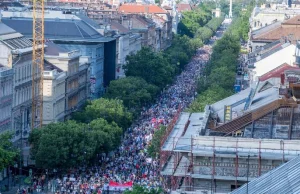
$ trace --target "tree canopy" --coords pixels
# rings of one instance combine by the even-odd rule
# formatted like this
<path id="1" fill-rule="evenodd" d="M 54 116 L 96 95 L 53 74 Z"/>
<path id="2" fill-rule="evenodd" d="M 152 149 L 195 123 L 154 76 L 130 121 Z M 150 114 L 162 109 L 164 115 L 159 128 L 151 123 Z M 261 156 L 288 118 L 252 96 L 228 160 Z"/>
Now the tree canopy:
<path id="1" fill-rule="evenodd" d="M 182 13 L 182 18 L 178 25 L 178 33 L 182 35 L 186 35 L 190 37 L 193 37 L 197 30 L 198 29 L 206 24 L 211 18 L 210 10 L 209 12 L 208 10 L 201 8 L 197 8 L 195 9 L 190 11 L 186 11 Z"/>
<path id="2" fill-rule="evenodd" d="M 122 100 L 125 106 L 130 109 L 132 108 L 139 109 L 144 105 L 153 101 L 155 97 L 159 90 L 160 89 L 156 86 L 151 84 L 149 84 L 143 79 L 139 77 L 129 77 L 131 76 L 123 78 L 117 80 L 111 81 L 106 93 L 105 97 L 109 98 L 110 99 L 118 99 Z"/>
<path id="3" fill-rule="evenodd" d="M 161 188 L 159 189 L 148 189 L 144 187 L 136 185 L 134 186 L 132 191 L 125 191 L 124 194 L 162 194 L 164 193 L 162 189 Z"/>
<path id="4" fill-rule="evenodd" d="M 172 79 L 175 74 L 175 69 L 163 55 L 162 53 L 156 53 L 149 48 L 144 46 L 141 50 L 136 53 L 137 54 L 127 56 L 126 61 L 126 65 L 125 63 L 124 68 L 126 76 L 134 76 L 143 78 L 146 81 L 151 84 L 153 84 L 161 88 L 172 81 Z"/>
<path id="5" fill-rule="evenodd" d="M 54 169 L 56 168 L 61 169 L 74 167 L 79 164 L 83 164 L 84 160 L 88 160 L 94 155 L 96 146 L 96 141 L 94 137 L 89 133 L 85 133 L 85 130 L 87 130 L 87 126 L 84 124 L 79 124 L 73 121 L 68 121 L 61 123 L 55 123 L 47 125 L 41 128 L 42 129 L 33 130 L 30 135 L 29 140 L 32 146 L 31 150 L 31 154 L 36 163 L 36 167 L 43 168 Z"/>
<path id="6" fill-rule="evenodd" d="M 223 88 L 219 86 L 214 85 L 200 94 L 193 102 L 188 109 L 189 112 L 203 112 L 206 105 L 214 103 L 224 98 L 225 97 L 229 96 L 233 93 L 230 91 L 226 90 Z"/>
<path id="7" fill-rule="evenodd" d="M 110 123 L 114 122 L 119 126 L 124 129 L 127 129 L 130 125 L 132 121 L 132 115 L 126 108 L 123 104 L 122 100 L 118 99 L 117 99 L 100 98 L 95 100 L 88 104 L 82 112 L 78 112 L 74 114 L 72 118 L 77 121 L 79 122 L 88 123 L 95 119 L 100 118 L 102 118 L 106 120 Z"/>
<path id="8" fill-rule="evenodd" d="M 79 165 L 86 164 L 99 153 L 113 151 L 119 144 L 122 133 L 122 129 L 114 122 L 110 123 L 101 118 L 93 120 L 90 124 L 77 123 L 74 121 L 68 121 L 60 123 L 52 123 L 41 128 L 42 129 L 33 130 L 30 135 L 29 140 L 32 146 L 31 151 L 31 157 L 35 160 L 37 168 L 52 169 L 68 169 Z"/>
<path id="9" fill-rule="evenodd" d="M 9 165 L 13 164 L 14 160 L 15 160 L 17 155 L 18 155 L 18 151 L 14 148 L 12 143 L 11 141 L 12 135 L 9 133 L 2 133 L 4 134 L 0 134 L 0 171 L 7 167 Z"/>
<path id="10" fill-rule="evenodd" d="M 166 126 L 160 126 L 159 130 L 155 131 L 155 132 L 150 145 L 147 150 L 147 152 L 152 158 L 156 158 L 156 156 L 158 156 L 160 151 L 161 145 L 161 141 L 163 137 L 166 132 Z"/>
<path id="11" fill-rule="evenodd" d="M 236 69 L 238 64 L 238 60 L 241 48 L 240 44 L 240 40 L 247 40 L 248 36 L 249 26 L 249 18 L 255 1 L 251 1 L 245 12 L 241 11 L 238 16 L 233 22 L 221 39 L 217 41 L 213 48 L 213 51 L 209 62 L 206 64 L 204 72 L 205 76 L 199 78 L 197 87 L 198 94 L 197 98 L 190 106 L 188 110 L 192 112 L 196 112 L 203 111 L 206 105 L 214 103 L 229 96 L 233 94 L 233 88 L 235 81 Z M 203 38 L 203 33 L 210 33 L 204 31 L 206 30 L 202 28 L 196 33 L 196 37 Z M 217 24 L 213 24 L 216 22 L 211 21 L 211 24 L 207 24 L 206 26 L 210 26 L 210 29 L 217 29 Z"/>

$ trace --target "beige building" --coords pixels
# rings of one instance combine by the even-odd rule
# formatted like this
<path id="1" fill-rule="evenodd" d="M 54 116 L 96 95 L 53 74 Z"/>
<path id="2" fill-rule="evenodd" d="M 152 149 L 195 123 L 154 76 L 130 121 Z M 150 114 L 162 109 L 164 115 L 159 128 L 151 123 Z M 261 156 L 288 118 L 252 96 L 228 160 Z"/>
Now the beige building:
<path id="1" fill-rule="evenodd" d="M 66 90 L 65 85 L 67 76 L 67 72 L 63 72 L 63 71 L 52 64 L 46 61 L 45 62 L 44 69 L 43 92 L 43 124 L 48 124 L 52 122 L 54 122 L 63 121 L 65 116 L 65 96 Z"/>
<path id="2" fill-rule="evenodd" d="M 49 101 L 44 101 L 44 105 L 47 105 L 44 110 L 45 115 L 44 118 L 44 123 L 46 124 L 52 121 L 53 122 L 57 121 L 62 120 L 69 117 L 71 113 L 84 104 L 89 97 L 89 89 L 90 85 L 89 68 L 90 62 L 88 57 L 81 57 L 80 52 L 76 50 L 70 51 L 64 48 L 58 46 L 53 43 L 47 43 L 47 47 L 45 51 L 45 60 L 52 64 L 56 67 L 48 73 L 50 78 L 51 76 L 51 80 L 44 80 L 44 83 L 47 84 L 44 90 L 47 95 L 50 96 Z M 65 100 L 63 103 L 63 94 Z M 47 78 L 46 74 L 44 78 Z"/>

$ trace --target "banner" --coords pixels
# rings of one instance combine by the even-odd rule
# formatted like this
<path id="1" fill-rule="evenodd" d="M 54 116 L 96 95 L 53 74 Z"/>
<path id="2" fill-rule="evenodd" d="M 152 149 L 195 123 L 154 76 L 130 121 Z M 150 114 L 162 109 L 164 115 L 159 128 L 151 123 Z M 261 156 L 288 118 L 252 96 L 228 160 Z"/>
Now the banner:
<path id="1" fill-rule="evenodd" d="M 114 191 L 118 191 L 131 190 L 132 186 L 133 188 L 133 183 L 132 181 L 123 183 L 113 182 L 115 181 L 110 181 L 109 184 L 109 190 Z"/>

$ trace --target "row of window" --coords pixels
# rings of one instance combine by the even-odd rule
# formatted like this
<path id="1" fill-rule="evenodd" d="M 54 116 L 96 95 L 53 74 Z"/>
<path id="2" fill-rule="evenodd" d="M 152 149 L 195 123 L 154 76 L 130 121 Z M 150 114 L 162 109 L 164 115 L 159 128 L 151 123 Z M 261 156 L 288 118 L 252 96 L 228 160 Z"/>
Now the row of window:
<path id="1" fill-rule="evenodd" d="M 6 96 L 11 95 L 13 93 L 13 89 L 12 82 L 10 81 L 5 82 L 1 83 L 0 98 Z"/>
<path id="2" fill-rule="evenodd" d="M 11 115 L 11 104 L 9 103 L 7 103 L 7 105 L 3 107 L 0 108 L 0 113 L 1 111 L 0 118 L 0 122 L 4 120 L 5 119 L 9 118 Z"/>

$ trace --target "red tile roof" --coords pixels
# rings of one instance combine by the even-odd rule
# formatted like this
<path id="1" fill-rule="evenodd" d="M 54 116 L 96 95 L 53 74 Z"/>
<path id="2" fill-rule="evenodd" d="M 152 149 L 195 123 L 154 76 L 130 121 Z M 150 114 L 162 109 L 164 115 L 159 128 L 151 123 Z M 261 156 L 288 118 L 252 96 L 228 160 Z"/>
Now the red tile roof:
<path id="1" fill-rule="evenodd" d="M 177 7 L 177 11 L 179 12 L 186 11 L 190 11 L 191 9 L 191 8 L 190 4 L 178 4 Z"/>
<path id="2" fill-rule="evenodd" d="M 281 74 L 284 73 L 285 70 L 296 69 L 300 69 L 299 67 L 291 66 L 286 63 L 283 64 L 276 68 L 268 72 L 261 76 L 260 75 L 259 81 L 265 81 L 269 79 L 270 78 L 280 78 Z"/>
<path id="3" fill-rule="evenodd" d="M 253 36 L 253 40 L 261 40 L 272 41 L 281 39 L 282 37 L 286 37 L 290 35 L 292 35 L 294 40 L 296 40 L 300 39 L 300 15 L 298 15 L 282 23 L 281 26 L 278 27 L 270 30 L 266 32 L 261 34 L 262 35 Z"/>
<path id="4" fill-rule="evenodd" d="M 119 12 L 126 13 L 146 13 L 159 14 L 163 14 L 168 13 L 167 11 L 163 9 L 156 5 L 149 5 L 131 4 L 124 4 L 119 7 Z"/>
<path id="5" fill-rule="evenodd" d="M 286 25 L 300 25 L 300 15 L 296 15 L 298 16 L 293 17 L 290 19 L 289 19 L 281 24 Z"/>

